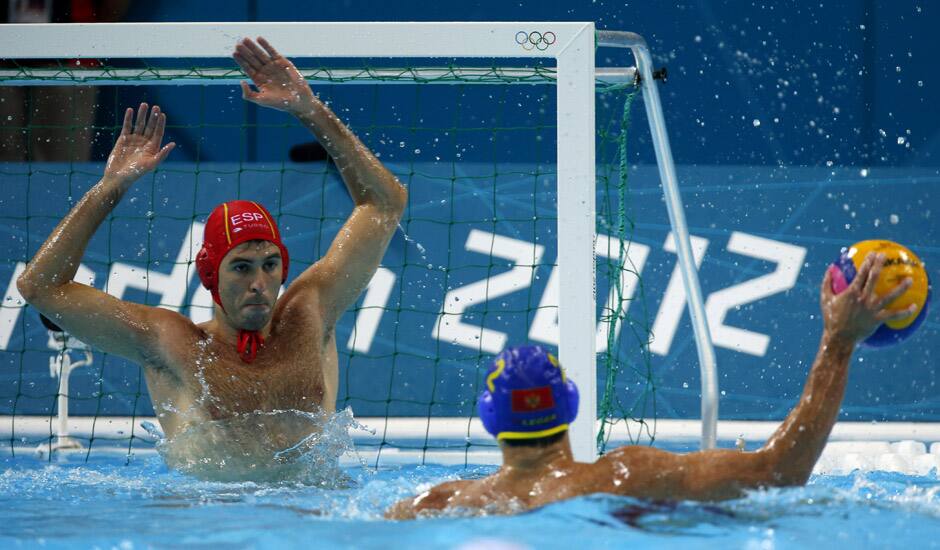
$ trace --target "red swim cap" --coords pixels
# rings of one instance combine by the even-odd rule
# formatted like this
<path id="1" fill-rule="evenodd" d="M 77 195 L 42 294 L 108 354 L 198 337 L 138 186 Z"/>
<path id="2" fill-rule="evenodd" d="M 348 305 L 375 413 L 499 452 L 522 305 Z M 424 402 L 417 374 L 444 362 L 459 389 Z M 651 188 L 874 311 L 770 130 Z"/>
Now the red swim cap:
<path id="1" fill-rule="evenodd" d="M 262 240 L 271 242 L 280 248 L 282 263 L 282 284 L 287 279 L 289 264 L 289 254 L 281 240 L 280 233 L 269 212 L 261 205 L 252 201 L 236 200 L 218 205 L 210 215 L 205 226 L 203 245 L 196 258 L 196 265 L 201 282 L 211 293 L 214 301 L 221 306 L 218 288 L 219 274 L 219 265 L 227 253 L 240 244 L 252 240 Z"/>

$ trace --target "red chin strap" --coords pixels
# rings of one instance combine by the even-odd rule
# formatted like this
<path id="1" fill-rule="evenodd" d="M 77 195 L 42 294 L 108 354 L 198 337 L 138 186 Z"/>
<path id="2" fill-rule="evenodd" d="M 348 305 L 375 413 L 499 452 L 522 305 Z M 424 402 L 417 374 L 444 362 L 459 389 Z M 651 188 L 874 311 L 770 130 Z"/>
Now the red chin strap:
<path id="1" fill-rule="evenodd" d="M 241 359 L 246 363 L 252 363 L 256 357 L 258 351 L 264 344 L 264 338 L 259 331 L 240 330 L 238 337 L 237 350 Z"/>

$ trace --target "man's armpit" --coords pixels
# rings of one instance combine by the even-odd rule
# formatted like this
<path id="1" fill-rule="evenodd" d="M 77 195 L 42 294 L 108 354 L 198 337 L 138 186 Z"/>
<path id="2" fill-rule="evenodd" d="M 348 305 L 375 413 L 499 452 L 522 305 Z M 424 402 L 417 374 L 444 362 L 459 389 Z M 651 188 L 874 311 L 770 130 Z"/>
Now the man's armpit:
<path id="1" fill-rule="evenodd" d="M 176 312 L 160 308 L 152 308 L 145 314 L 146 322 L 149 323 L 152 336 L 140 350 L 146 366 L 159 370 L 166 370 L 176 373 L 178 365 L 191 361 L 191 355 L 202 335 L 203 331 L 188 318 Z"/>

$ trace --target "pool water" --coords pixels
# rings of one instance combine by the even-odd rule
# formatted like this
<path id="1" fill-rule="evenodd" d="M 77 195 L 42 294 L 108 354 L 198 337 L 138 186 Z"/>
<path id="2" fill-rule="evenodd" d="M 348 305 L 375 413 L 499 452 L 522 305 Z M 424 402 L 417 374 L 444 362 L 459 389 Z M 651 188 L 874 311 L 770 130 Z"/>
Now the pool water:
<path id="1" fill-rule="evenodd" d="M 168 468 L 160 456 L 111 457 L 82 455 L 49 464 L 29 456 L 0 459 L 0 547 L 66 547 L 137 548 L 188 545 L 240 548 L 256 547 L 375 548 L 578 548 L 664 547 L 801 548 L 848 543 L 860 548 L 940 546 L 940 482 L 935 473 L 920 477 L 883 472 L 858 472 L 844 476 L 814 476 L 806 487 L 753 492 L 742 499 L 719 503 L 659 503 L 602 495 L 578 498 L 512 517 L 443 517 L 406 522 L 385 521 L 381 513 L 392 503 L 442 481 L 483 476 L 495 467 L 430 466 L 344 467 L 348 480 L 337 481 L 337 489 L 305 484 L 201 481 Z"/>

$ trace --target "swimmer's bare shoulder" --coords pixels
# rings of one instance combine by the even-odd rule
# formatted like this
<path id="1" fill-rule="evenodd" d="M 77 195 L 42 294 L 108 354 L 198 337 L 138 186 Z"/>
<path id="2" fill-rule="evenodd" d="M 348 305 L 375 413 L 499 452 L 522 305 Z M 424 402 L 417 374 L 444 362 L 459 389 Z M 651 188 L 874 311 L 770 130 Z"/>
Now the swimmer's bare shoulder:
<path id="1" fill-rule="evenodd" d="M 142 356 L 138 358 L 142 365 L 156 371 L 178 374 L 191 365 L 193 354 L 199 342 L 205 341 L 208 335 L 206 331 L 187 317 L 175 311 L 157 307 L 130 305 L 148 309 L 142 312 L 144 329 L 153 334 L 139 351 Z"/>
<path id="2" fill-rule="evenodd" d="M 414 519 L 420 515 L 437 513 L 449 508 L 453 508 L 456 503 L 452 502 L 454 497 L 466 491 L 476 489 L 482 481 L 476 480 L 457 480 L 440 484 L 414 497 L 402 500 L 393 505 L 385 514 L 385 518 L 399 520 Z M 481 497 L 473 498 L 474 502 L 472 506 L 478 508 L 488 503 Z"/>

